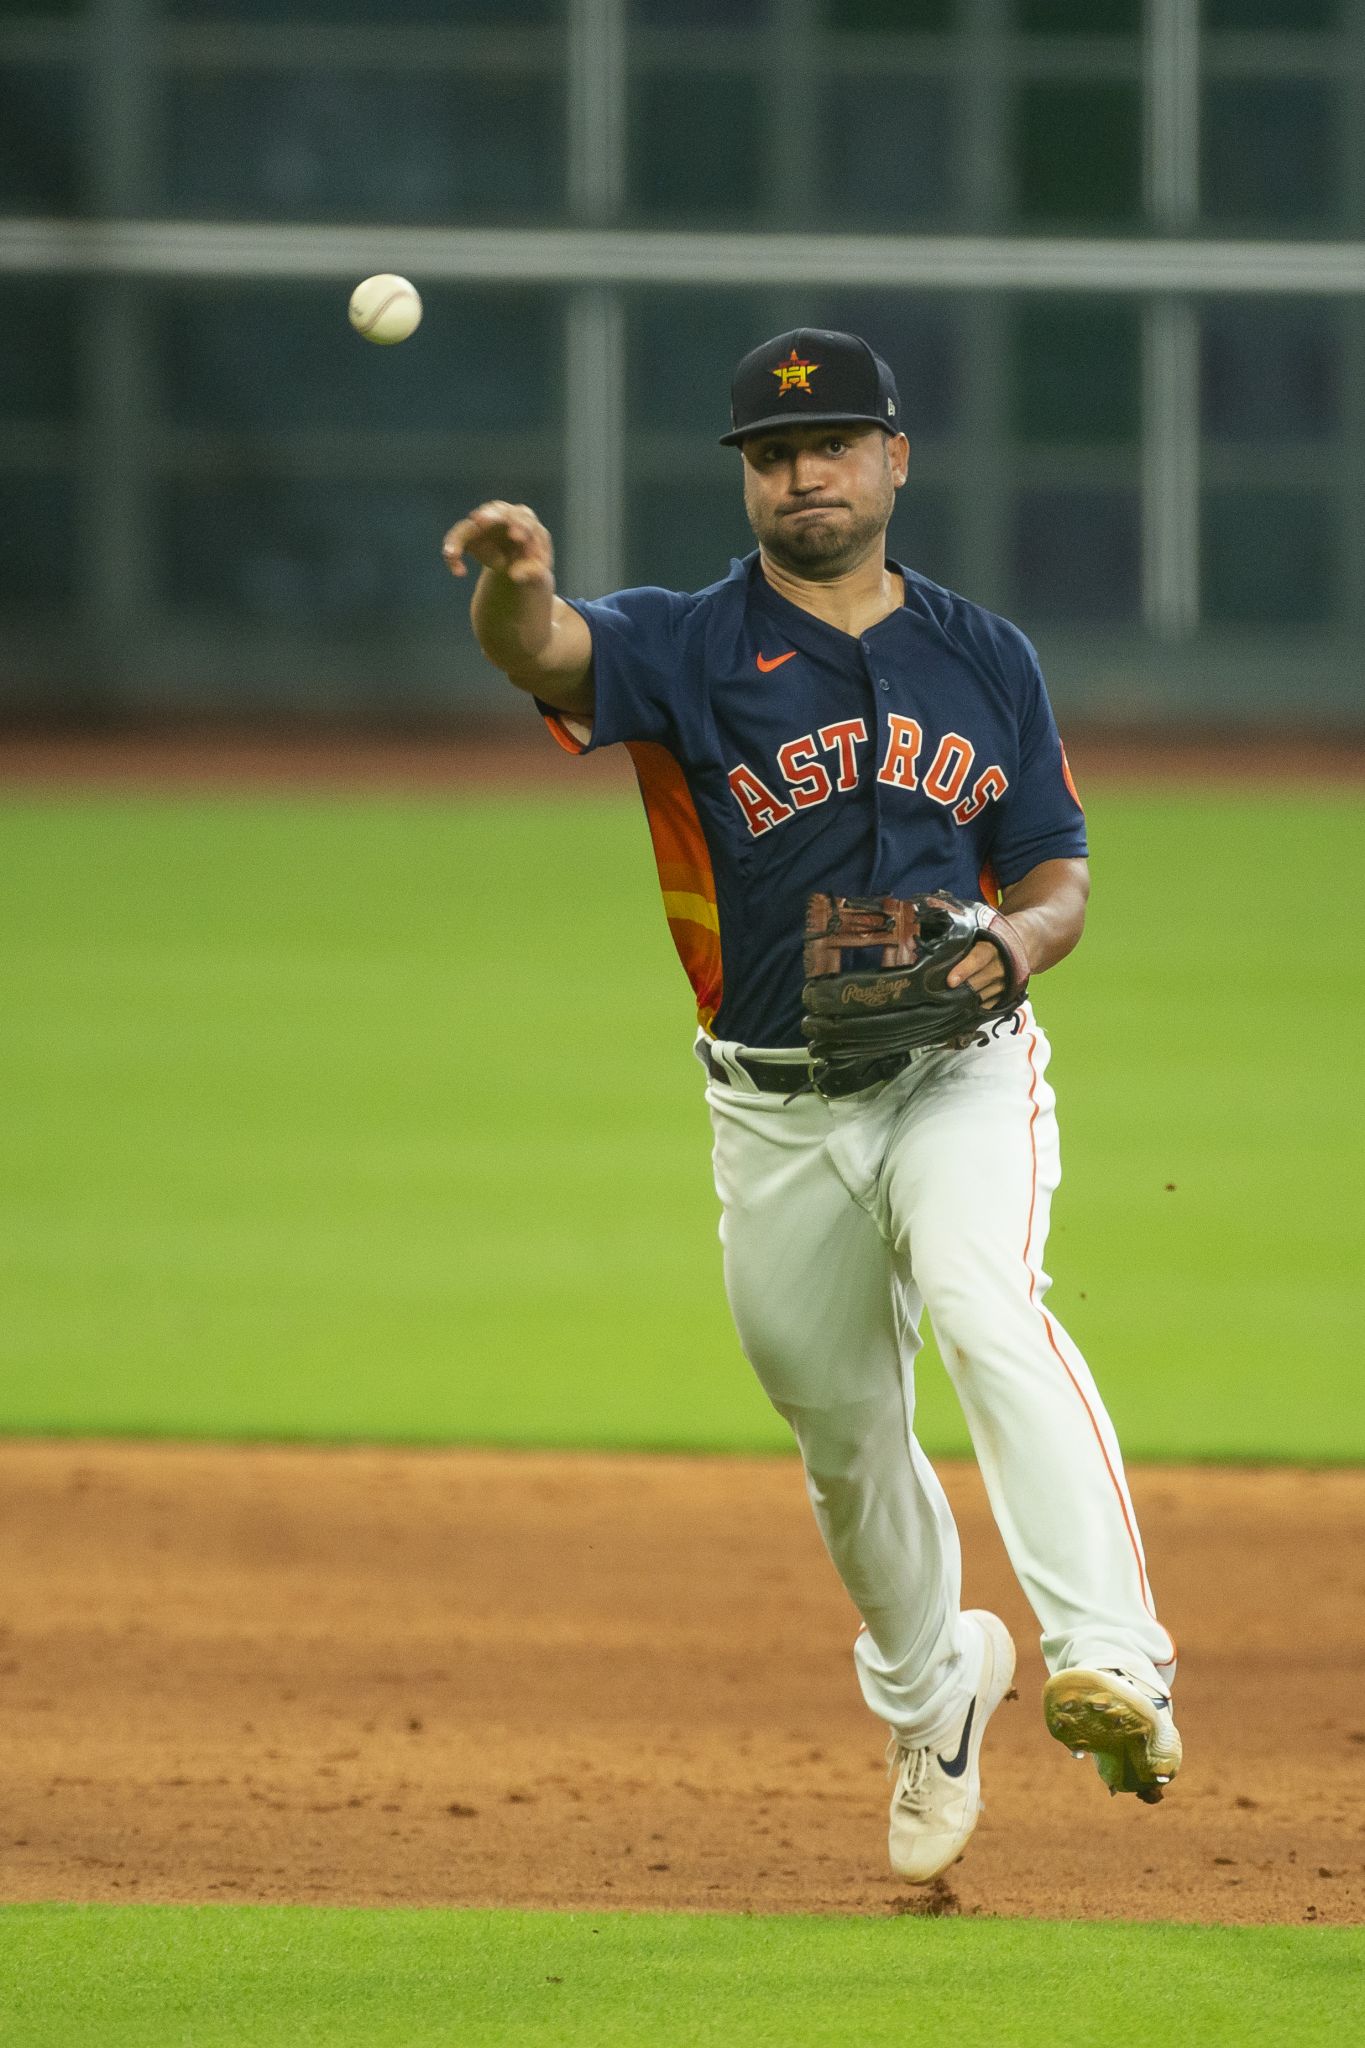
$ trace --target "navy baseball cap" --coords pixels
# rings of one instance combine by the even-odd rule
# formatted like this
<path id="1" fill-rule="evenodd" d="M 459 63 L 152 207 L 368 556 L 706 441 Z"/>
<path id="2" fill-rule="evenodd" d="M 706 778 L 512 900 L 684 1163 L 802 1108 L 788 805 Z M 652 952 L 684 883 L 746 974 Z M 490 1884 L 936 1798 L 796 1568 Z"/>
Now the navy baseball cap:
<path id="1" fill-rule="evenodd" d="M 858 335 L 805 328 L 784 333 L 760 345 L 741 360 L 732 379 L 731 431 L 721 437 L 721 445 L 737 445 L 746 437 L 796 424 L 821 424 L 841 421 L 876 424 L 892 435 L 899 433 L 900 400 L 889 366 Z"/>

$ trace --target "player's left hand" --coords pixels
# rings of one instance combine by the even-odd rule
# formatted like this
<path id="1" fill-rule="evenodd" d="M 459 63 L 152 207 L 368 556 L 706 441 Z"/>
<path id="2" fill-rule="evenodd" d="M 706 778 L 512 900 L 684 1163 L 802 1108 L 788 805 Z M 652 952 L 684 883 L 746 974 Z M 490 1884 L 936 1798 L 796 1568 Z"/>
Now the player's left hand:
<path id="1" fill-rule="evenodd" d="M 993 1007 L 1004 993 L 1006 982 L 1005 966 L 999 950 L 992 942 L 983 940 L 976 943 L 966 955 L 947 976 L 947 987 L 954 988 L 968 982 L 987 1008 Z"/>

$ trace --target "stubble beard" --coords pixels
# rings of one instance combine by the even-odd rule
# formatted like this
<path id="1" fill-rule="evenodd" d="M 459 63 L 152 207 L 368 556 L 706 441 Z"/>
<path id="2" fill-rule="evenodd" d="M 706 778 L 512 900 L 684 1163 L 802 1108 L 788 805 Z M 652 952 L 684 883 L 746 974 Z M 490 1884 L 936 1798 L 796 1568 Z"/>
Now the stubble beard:
<path id="1" fill-rule="evenodd" d="M 748 508 L 751 527 L 766 553 L 780 567 L 808 581 L 833 581 L 857 568 L 882 542 L 894 505 L 894 488 L 888 471 L 883 502 L 859 512 L 850 508 L 833 510 L 826 520 L 813 515 L 803 518 Z"/>

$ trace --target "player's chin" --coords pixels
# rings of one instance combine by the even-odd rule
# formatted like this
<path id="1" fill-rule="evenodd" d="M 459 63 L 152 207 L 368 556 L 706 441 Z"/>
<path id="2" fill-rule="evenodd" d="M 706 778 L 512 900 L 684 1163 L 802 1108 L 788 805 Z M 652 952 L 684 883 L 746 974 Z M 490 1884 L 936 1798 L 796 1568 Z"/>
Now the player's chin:
<path id="1" fill-rule="evenodd" d="M 770 551 L 779 559 L 796 566 L 811 568 L 820 567 L 836 574 L 858 554 L 847 526 L 837 515 L 806 514 L 782 520 L 768 540 Z"/>

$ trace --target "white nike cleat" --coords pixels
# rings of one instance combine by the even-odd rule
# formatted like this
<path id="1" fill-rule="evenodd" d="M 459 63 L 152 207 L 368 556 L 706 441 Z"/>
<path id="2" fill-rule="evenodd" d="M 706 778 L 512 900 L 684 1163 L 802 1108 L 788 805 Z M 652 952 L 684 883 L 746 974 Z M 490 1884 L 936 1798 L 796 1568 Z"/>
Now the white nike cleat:
<path id="1" fill-rule="evenodd" d="M 967 1610 L 962 1619 L 976 1627 L 983 1639 L 982 1667 L 976 1691 L 967 1708 L 956 1743 L 944 1754 L 937 1747 L 920 1747 L 893 1733 L 886 1756 L 894 1784 L 890 1807 L 889 1854 L 893 1873 L 915 1884 L 928 1883 L 956 1860 L 970 1839 L 982 1810 L 979 1758 L 987 1721 L 1011 1688 L 1015 1666 L 1015 1649 L 1006 1627 L 996 1616 L 981 1610 Z"/>
<path id="2" fill-rule="evenodd" d="M 1172 1717 L 1169 1695 L 1121 1670 L 1077 1667 L 1057 1673 L 1047 1681 L 1042 1699 L 1048 1731 L 1076 1756 L 1092 1755 L 1100 1776 L 1111 1794 L 1132 1793 L 1146 1803 L 1159 1803 L 1165 1786 L 1181 1767 L 1182 1743 Z"/>

